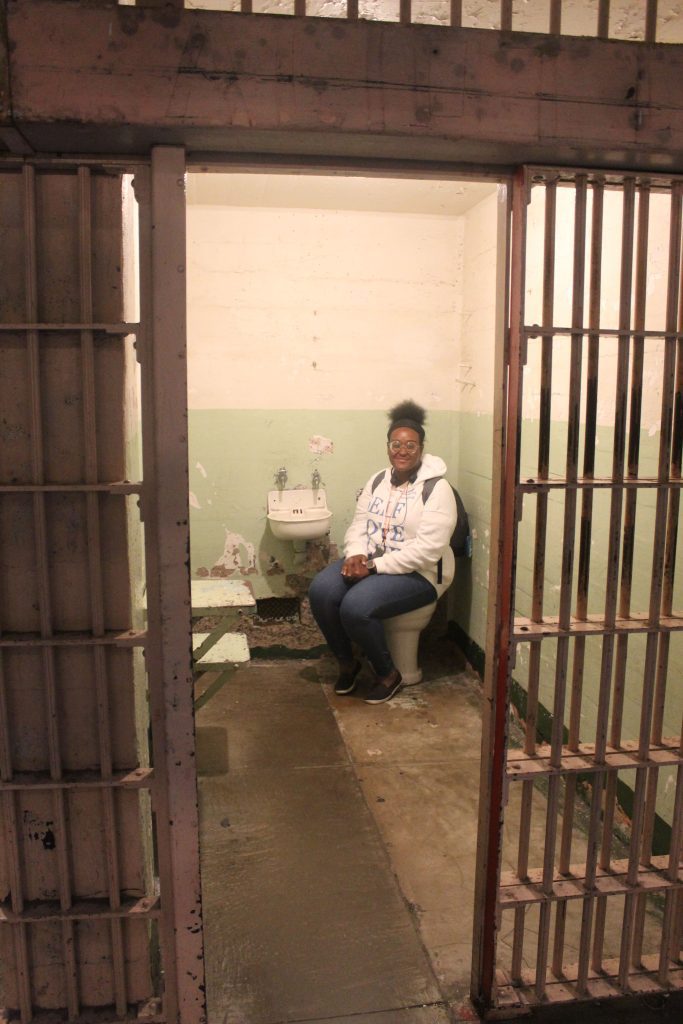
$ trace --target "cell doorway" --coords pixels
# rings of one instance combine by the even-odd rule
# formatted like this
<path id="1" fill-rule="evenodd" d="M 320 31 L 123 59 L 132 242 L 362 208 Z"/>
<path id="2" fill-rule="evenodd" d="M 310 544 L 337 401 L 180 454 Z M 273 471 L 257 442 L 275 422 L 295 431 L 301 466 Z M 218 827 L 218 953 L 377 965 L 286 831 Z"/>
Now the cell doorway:
<path id="1" fill-rule="evenodd" d="M 188 382 L 192 585 L 197 596 L 195 645 L 225 628 L 211 601 L 238 601 L 229 633 L 200 655 L 196 696 L 202 868 L 209 1018 L 236 1021 L 342 1020 L 369 1013 L 391 1021 L 446 1022 L 453 1002 L 466 1002 L 470 974 L 481 725 L 481 666 L 486 626 L 493 439 L 494 363 L 504 292 L 507 190 L 496 182 L 301 174 L 213 173 L 188 175 Z M 354 695 L 334 695 L 335 667 L 308 607 L 307 590 L 315 573 L 340 555 L 359 491 L 386 463 L 387 410 L 408 397 L 427 408 L 426 450 L 444 460 L 469 512 L 475 552 L 458 564 L 455 581 L 420 639 L 421 678 L 380 708 L 363 703 L 373 675 L 365 666 Z M 316 538 L 279 536 L 268 503 L 288 494 L 328 510 L 332 519 Z"/>

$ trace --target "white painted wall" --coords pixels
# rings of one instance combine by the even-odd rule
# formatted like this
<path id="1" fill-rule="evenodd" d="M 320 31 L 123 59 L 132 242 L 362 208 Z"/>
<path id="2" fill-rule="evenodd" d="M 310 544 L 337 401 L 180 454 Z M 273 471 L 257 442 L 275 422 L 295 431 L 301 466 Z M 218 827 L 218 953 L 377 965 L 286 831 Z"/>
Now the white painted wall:
<path id="1" fill-rule="evenodd" d="M 384 409 L 408 394 L 431 410 L 453 410 L 458 402 L 454 353 L 460 346 L 461 301 L 462 223 L 461 217 L 403 213 L 190 205 L 188 215 L 189 289 L 189 403 L 191 409 Z"/>

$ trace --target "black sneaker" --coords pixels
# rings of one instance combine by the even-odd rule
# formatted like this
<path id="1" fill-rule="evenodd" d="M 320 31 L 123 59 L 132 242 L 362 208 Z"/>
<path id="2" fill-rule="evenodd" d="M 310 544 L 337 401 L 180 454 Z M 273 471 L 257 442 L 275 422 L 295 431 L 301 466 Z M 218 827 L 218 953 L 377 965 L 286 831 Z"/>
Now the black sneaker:
<path id="1" fill-rule="evenodd" d="M 352 693 L 356 687 L 356 678 L 361 668 L 361 663 L 356 661 L 351 669 L 342 669 L 335 684 L 334 690 L 337 695 L 346 695 Z"/>
<path id="2" fill-rule="evenodd" d="M 373 688 L 365 698 L 365 702 L 371 704 L 379 704 L 390 700 L 403 688 L 403 683 L 401 675 L 397 672 L 397 677 L 388 687 L 378 680 Z"/>

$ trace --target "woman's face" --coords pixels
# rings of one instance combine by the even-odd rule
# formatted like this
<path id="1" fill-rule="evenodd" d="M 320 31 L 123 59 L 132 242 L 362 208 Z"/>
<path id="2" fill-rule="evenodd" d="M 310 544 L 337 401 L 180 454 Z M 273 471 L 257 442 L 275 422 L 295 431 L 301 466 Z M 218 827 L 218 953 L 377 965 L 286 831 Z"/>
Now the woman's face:
<path id="1" fill-rule="evenodd" d="M 418 433 L 410 428 L 406 427 L 399 427 L 391 432 L 388 444 L 388 452 L 390 461 L 395 471 L 406 480 L 421 462 L 423 450 Z M 397 442 L 402 446 L 396 451 L 392 451 L 392 442 L 394 446 Z"/>

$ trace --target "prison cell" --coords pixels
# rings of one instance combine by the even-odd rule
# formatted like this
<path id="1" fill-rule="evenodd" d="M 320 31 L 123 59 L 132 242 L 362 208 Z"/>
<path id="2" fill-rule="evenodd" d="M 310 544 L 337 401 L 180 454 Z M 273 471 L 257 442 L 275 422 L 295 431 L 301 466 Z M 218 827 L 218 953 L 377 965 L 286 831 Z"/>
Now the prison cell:
<path id="1" fill-rule="evenodd" d="M 2 586 L 0 621 L 0 892 L 1 1004 L 19 1012 L 23 1024 L 56 1010 L 74 1021 L 100 1010 L 106 1020 L 175 1020 L 182 1004 L 188 1020 L 202 1020 L 201 926 L 196 831 L 192 824 L 193 782 L 190 654 L 162 641 L 169 591 L 176 587 L 175 617 L 183 615 L 183 580 L 171 572 L 160 580 L 159 563 L 186 549 L 187 515 L 183 518 L 183 406 L 168 381 L 168 347 L 184 336 L 183 292 L 175 302 L 165 298 L 183 262 L 184 232 L 178 233 L 174 209 L 184 219 L 184 154 L 171 149 L 154 155 L 151 163 L 5 162 L 0 169 L 0 216 L 3 226 L 0 344 L 3 384 L 3 443 L 0 458 L 0 554 Z M 177 956 L 198 962 L 189 986 L 176 982 Z M 151 237 L 161 211 L 174 239 Z M 185 377 L 172 365 L 172 374 L 182 392 Z"/>
<path id="2" fill-rule="evenodd" d="M 576 13 L 560 0 L 541 0 L 536 4 L 530 4 L 523 13 L 511 0 L 499 0 L 498 4 L 492 6 L 495 23 L 483 25 L 503 31 L 530 30 L 529 23 L 520 24 L 520 15 L 534 14 L 533 30 L 558 35 L 568 31 L 563 22 L 563 12 L 570 17 Z M 285 12 L 297 16 L 331 16 L 355 21 L 361 18 L 381 20 L 376 9 L 368 5 L 364 11 L 363 0 L 342 0 L 330 10 L 330 4 L 321 7 L 306 0 L 289 0 L 289 5 L 285 5 Z M 450 27 L 482 27 L 480 5 L 468 5 L 466 0 L 443 0 L 438 6 L 437 18 L 447 17 Z M 395 18 L 403 25 L 423 20 L 420 16 L 435 10 L 434 0 L 395 0 L 385 4 L 382 14 L 390 17 L 393 6 Z M 601 39 L 611 38 L 611 18 L 615 17 L 615 5 L 609 0 L 598 0 L 592 22 L 592 34 Z M 649 43 L 657 41 L 658 0 L 646 0 L 638 30 L 638 38 Z M 282 5 L 255 4 L 254 0 L 234 0 L 234 9 L 246 14 L 265 12 L 283 13 Z"/>
<path id="3" fill-rule="evenodd" d="M 535 1004 L 683 988 L 681 874 L 683 792 L 680 705 L 675 699 L 683 618 L 674 608 L 681 591 L 676 571 L 681 475 L 683 372 L 683 298 L 681 288 L 681 180 L 657 177 L 525 169 L 514 183 L 509 344 L 502 374 L 506 444 L 501 447 L 499 493 L 501 525 L 493 567 L 497 577 L 487 685 L 492 711 L 485 732 L 480 849 L 485 850 L 478 891 L 486 913 L 475 944 L 474 985 L 490 1011 L 522 1009 Z M 508 711 L 513 694 L 521 695 L 522 729 L 518 730 Z"/>

